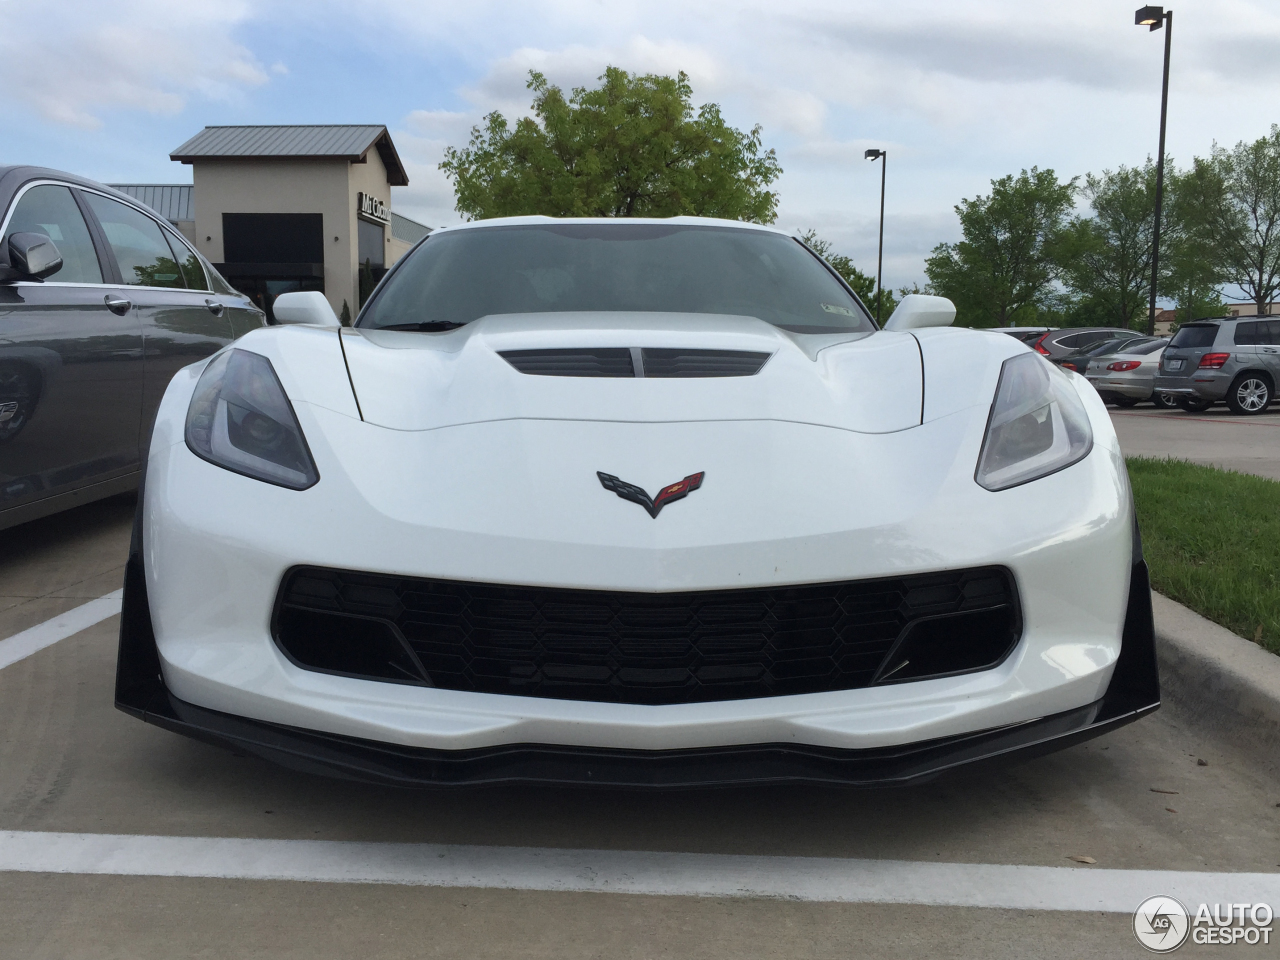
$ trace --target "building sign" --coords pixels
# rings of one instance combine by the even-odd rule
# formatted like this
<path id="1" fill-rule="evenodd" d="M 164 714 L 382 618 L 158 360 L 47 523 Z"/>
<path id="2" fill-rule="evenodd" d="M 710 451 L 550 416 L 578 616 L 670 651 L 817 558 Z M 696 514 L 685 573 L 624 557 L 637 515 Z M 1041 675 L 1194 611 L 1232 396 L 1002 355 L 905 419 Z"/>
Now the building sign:
<path id="1" fill-rule="evenodd" d="M 357 211 L 359 215 L 371 220 L 384 224 L 389 222 L 389 214 L 385 202 L 369 194 L 362 192 L 357 192 Z"/>

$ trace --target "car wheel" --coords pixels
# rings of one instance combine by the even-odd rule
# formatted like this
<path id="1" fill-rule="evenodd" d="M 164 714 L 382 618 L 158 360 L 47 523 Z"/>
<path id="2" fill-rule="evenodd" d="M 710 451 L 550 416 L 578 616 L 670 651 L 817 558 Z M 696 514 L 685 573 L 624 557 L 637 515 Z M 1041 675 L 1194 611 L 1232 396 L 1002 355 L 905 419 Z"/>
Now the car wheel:
<path id="1" fill-rule="evenodd" d="M 1116 397 L 1111 400 L 1116 406 L 1123 408 L 1130 408 L 1136 406 L 1138 402 L 1136 399 L 1128 397 Z"/>
<path id="2" fill-rule="evenodd" d="M 1206 411 L 1212 404 L 1212 400 L 1181 398 L 1177 400 L 1177 406 L 1184 411 L 1192 413 Z"/>
<path id="3" fill-rule="evenodd" d="M 1152 401 L 1156 407 L 1160 409 L 1171 410 L 1178 408 L 1178 400 L 1174 395 L 1157 392 L 1152 395 Z"/>
<path id="4" fill-rule="evenodd" d="M 26 425 L 39 399 L 40 388 L 38 375 L 23 365 L 12 363 L 0 363 L 0 444 L 17 436 Z"/>
<path id="5" fill-rule="evenodd" d="M 1265 376 L 1254 373 L 1246 373 L 1240 375 L 1232 384 L 1226 396 L 1227 405 L 1236 415 L 1255 415 L 1265 412 L 1272 400 L 1272 386 Z"/>

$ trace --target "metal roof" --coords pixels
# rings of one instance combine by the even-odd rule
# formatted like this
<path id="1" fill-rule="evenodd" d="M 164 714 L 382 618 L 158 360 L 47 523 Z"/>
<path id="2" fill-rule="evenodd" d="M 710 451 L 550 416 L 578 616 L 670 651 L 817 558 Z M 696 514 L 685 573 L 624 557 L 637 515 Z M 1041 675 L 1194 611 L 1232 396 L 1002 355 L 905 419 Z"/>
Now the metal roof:
<path id="1" fill-rule="evenodd" d="M 193 197 L 193 186 L 189 184 L 183 185 L 153 184 L 108 184 L 114 189 L 121 191 L 149 207 L 158 214 L 171 222 L 194 220 Z"/>
<path id="2" fill-rule="evenodd" d="M 431 233 L 433 229 L 394 212 L 390 212 L 390 220 L 392 236 L 400 240 L 411 244 L 417 242 Z"/>
<path id="3" fill-rule="evenodd" d="M 407 175 L 384 125 L 256 125 L 252 126 L 208 126 L 169 154 L 172 160 L 188 163 L 199 160 L 302 159 L 337 159 L 355 162 L 363 159 L 369 149 L 376 146 L 387 170 L 389 183 L 398 186 L 408 185 Z"/>

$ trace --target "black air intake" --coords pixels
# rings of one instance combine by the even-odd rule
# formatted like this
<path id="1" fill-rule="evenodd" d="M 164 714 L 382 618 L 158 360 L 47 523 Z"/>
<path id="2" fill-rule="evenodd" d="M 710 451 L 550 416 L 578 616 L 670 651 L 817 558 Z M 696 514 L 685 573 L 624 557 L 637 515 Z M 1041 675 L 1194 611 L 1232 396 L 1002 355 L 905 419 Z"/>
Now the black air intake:
<path id="1" fill-rule="evenodd" d="M 770 353 L 720 350 L 702 350 L 671 348 L 644 348 L 642 352 L 644 376 L 648 378 L 699 378 L 751 376 L 757 374 L 769 357 Z"/>
<path id="2" fill-rule="evenodd" d="M 799 586 L 659 594 L 530 587 L 434 580 L 299 567 L 285 574 L 272 627 L 277 644 L 299 667 L 463 691 L 574 700 L 655 705 L 719 701 L 852 689 L 985 669 L 997 665 L 1016 644 L 1022 632 L 1016 588 L 1008 570 L 992 567 L 894 578 Z"/>
<path id="3" fill-rule="evenodd" d="M 517 370 L 524 374 L 546 376 L 580 377 L 630 378 L 635 376 L 630 348 L 558 349 L 541 349 L 504 351 L 499 354 Z"/>

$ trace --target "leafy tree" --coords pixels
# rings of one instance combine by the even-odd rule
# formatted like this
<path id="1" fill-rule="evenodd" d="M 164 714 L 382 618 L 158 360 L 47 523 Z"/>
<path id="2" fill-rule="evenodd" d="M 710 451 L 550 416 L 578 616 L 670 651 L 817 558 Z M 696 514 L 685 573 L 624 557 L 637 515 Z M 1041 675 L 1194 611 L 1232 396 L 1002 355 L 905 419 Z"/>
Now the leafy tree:
<path id="1" fill-rule="evenodd" d="M 842 254 L 835 253 L 830 242 L 817 237 L 816 231 L 810 229 L 801 234 L 800 239 L 818 255 L 824 259 L 849 285 L 874 315 L 875 309 L 875 277 L 863 272 L 855 266 L 851 258 Z M 884 291 L 881 305 L 882 319 L 890 316 L 898 303 L 891 291 Z"/>
<path id="2" fill-rule="evenodd" d="M 955 208 L 961 222 L 963 238 L 959 243 L 937 245 L 925 265 L 932 289 L 957 303 L 957 324 L 967 326 L 1002 326 L 1034 322 L 1040 311 L 1052 306 L 1055 282 L 1061 277 L 1060 249 L 1066 241 L 1067 222 L 1076 181 L 1060 182 L 1053 171 L 1034 168 L 1015 177 L 1011 175 L 992 181 L 991 195 L 963 201 Z"/>
<path id="3" fill-rule="evenodd" d="M 448 148 L 440 167 L 454 183 L 458 210 L 470 219 L 537 214 L 556 216 L 651 216 L 700 215 L 770 224 L 776 217 L 777 195 L 766 188 L 782 173 L 774 149 L 763 150 L 760 125 L 745 133 L 725 123 L 717 104 L 706 104 L 694 112 L 688 76 L 635 75 L 608 66 L 597 88 L 575 87 L 568 97 L 536 70 L 530 72 L 533 117 L 523 117 L 512 124 L 497 111 L 488 115 L 464 148 Z"/>
<path id="4" fill-rule="evenodd" d="M 1155 201 L 1155 164 L 1149 159 L 1142 168 L 1121 167 L 1116 171 L 1105 170 L 1099 177 L 1088 173 L 1081 191 L 1092 209 L 1092 217 L 1075 219 L 1059 254 L 1067 286 L 1079 301 L 1090 303 L 1089 320 L 1111 326 L 1144 326 L 1149 304 Z"/>
<path id="5" fill-rule="evenodd" d="M 1230 151 L 1215 145 L 1210 159 L 1197 158 L 1193 168 L 1182 180 L 1182 207 L 1189 229 L 1202 249 L 1212 251 L 1224 281 L 1239 286 L 1263 313 L 1280 290 L 1280 125 L 1272 125 L 1270 133 L 1252 143 L 1240 142 Z"/>

